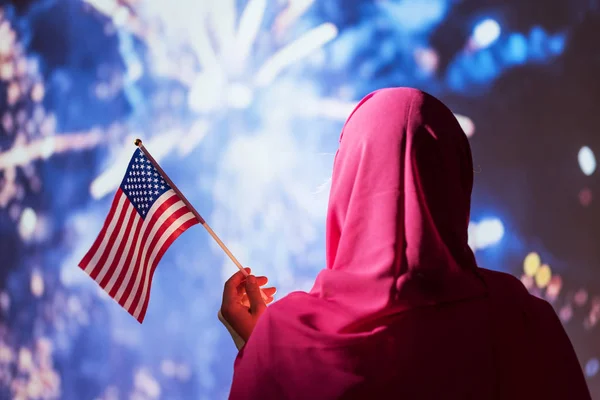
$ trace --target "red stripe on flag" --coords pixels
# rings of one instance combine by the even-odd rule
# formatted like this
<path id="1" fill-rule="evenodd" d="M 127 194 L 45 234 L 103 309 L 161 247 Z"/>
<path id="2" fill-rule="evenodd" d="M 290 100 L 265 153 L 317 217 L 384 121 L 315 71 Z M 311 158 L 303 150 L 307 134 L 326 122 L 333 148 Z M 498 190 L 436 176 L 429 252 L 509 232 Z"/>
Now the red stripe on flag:
<path id="1" fill-rule="evenodd" d="M 104 251 L 94 269 L 90 272 L 90 276 L 95 280 L 101 270 L 107 259 L 112 249 L 119 234 L 120 228 L 123 224 L 123 222 L 128 210 L 132 206 L 127 198 L 125 200 L 114 229 L 109 238 Z M 100 268 L 96 267 L 100 266 Z"/>
<path id="2" fill-rule="evenodd" d="M 120 271 L 114 271 L 120 273 L 109 293 L 110 297 L 115 298 L 116 295 L 123 282 L 132 259 L 139 236 L 143 226 L 144 225 L 143 220 L 140 220 L 137 225 L 130 248 L 126 256 L 126 259 Z M 136 215 L 135 214 L 133 219 L 140 216 Z M 135 209 L 134 211 L 136 214 L 137 212 Z"/>
<path id="3" fill-rule="evenodd" d="M 185 205 L 183 207 L 175 211 L 167 218 L 165 220 L 157 231 L 150 244 L 147 246 L 148 250 L 144 258 L 141 263 L 141 279 L 137 291 L 134 295 L 134 299 L 130 307 L 130 310 L 135 311 L 142 295 L 147 277 L 147 271 L 151 266 L 148 265 L 152 250 L 156 247 L 157 243 L 163 235 L 166 230 L 180 217 L 189 212 L 189 210 Z"/>
<path id="4" fill-rule="evenodd" d="M 160 206 L 146 224 L 146 230 L 150 232 L 144 232 L 144 235 L 140 238 L 141 242 L 138 254 L 137 255 L 135 264 L 133 266 L 133 273 L 124 292 L 119 301 L 119 304 L 124 307 L 129 297 L 134 285 L 141 267 L 140 263 L 143 252 L 148 236 L 157 220 L 169 207 L 179 201 L 181 200 L 179 198 L 174 192 L 173 195 L 162 204 Z"/>
<path id="5" fill-rule="evenodd" d="M 107 229 L 113 217 L 118 203 L 121 196 L 124 195 L 120 188 L 119 188 L 116 193 L 112 203 L 111 208 L 100 233 L 89 250 L 79 264 L 79 267 L 85 270 L 91 260 L 98 249 L 104 238 Z"/>
<path id="6" fill-rule="evenodd" d="M 137 212 L 135 208 L 130 203 L 128 206 L 129 216 L 129 220 L 124 232 L 125 232 L 125 236 L 121 238 L 119 246 L 113 259 L 103 279 L 101 280 L 100 285 L 103 288 L 105 288 L 113 275 L 119 262 L 124 255 L 123 252 L 126 245 L 127 241 L 131 234 L 132 226 L 136 217 Z"/>
<path id="7" fill-rule="evenodd" d="M 176 231 L 173 232 L 165 242 L 159 251 L 153 263 L 150 274 L 146 295 L 144 301 L 142 310 L 138 318 L 138 322 L 142 323 L 145 317 L 149 301 L 151 286 L 154 273 L 158 264 L 169 247 L 179 236 L 189 228 L 199 223 L 198 219 L 195 217 L 182 224 Z"/>

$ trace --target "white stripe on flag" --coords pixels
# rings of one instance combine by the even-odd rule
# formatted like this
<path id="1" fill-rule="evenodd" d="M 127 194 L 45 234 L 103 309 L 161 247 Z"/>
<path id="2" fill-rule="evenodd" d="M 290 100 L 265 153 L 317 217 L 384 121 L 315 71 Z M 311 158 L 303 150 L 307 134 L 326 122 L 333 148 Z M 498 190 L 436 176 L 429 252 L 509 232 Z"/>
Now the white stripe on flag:
<path id="1" fill-rule="evenodd" d="M 85 273 L 91 274 L 95 268 L 99 260 L 102 256 L 105 251 L 108 241 L 113 231 L 118 220 L 124 204 L 126 197 L 124 193 L 120 192 L 119 201 L 112 218 L 106 231 L 103 239 L 100 245 L 96 251 L 93 257 L 88 264 L 85 269 Z"/>
<path id="2" fill-rule="evenodd" d="M 128 201 L 124 208 L 123 213 L 126 213 L 124 220 L 120 227 L 119 231 L 110 251 L 109 255 L 100 272 L 96 277 L 96 282 L 100 283 L 104 277 L 108 272 L 123 238 L 126 233 L 129 221 L 133 215 L 136 211 L 134 207 Z"/>
<path id="3" fill-rule="evenodd" d="M 180 199 L 168 208 L 168 209 L 163 212 L 154 225 L 153 225 L 143 249 L 141 258 L 141 262 L 139 266 L 133 288 L 124 306 L 128 311 L 136 296 L 140 283 L 142 277 L 142 273 L 146 267 L 148 266 L 144 263 L 149 246 L 152 242 L 157 232 L 168 218 L 170 218 L 173 213 L 186 206 Z"/>
<path id="4" fill-rule="evenodd" d="M 174 232 L 178 229 L 185 223 L 195 217 L 193 213 L 189 212 L 178 218 L 176 222 L 170 225 L 168 229 L 166 229 L 153 249 L 143 280 L 143 289 L 135 311 L 133 315 L 137 320 L 145 302 L 145 299 L 150 280 L 150 274 L 151 270 L 154 265 L 154 261 L 158 253 L 163 245 L 171 235 Z"/>
<path id="5" fill-rule="evenodd" d="M 110 293 L 120 274 L 122 270 L 124 264 L 128 256 L 130 251 L 133 251 L 132 243 L 138 225 L 142 219 L 134 208 L 134 214 L 133 216 L 134 220 L 130 234 L 128 236 L 126 245 L 124 250 L 120 257 L 119 262 L 114 271 L 108 283 L 105 288 L 106 293 Z"/>
<path id="6" fill-rule="evenodd" d="M 127 287 L 131 278 L 137 259 L 139 249 L 149 223 L 158 208 L 176 193 L 172 190 L 169 190 L 159 197 L 150 209 L 142 225 L 135 245 L 134 252 L 129 265 L 125 267 L 127 272 L 125 277 L 121 284 L 115 297 L 115 301 L 119 302 Z"/>

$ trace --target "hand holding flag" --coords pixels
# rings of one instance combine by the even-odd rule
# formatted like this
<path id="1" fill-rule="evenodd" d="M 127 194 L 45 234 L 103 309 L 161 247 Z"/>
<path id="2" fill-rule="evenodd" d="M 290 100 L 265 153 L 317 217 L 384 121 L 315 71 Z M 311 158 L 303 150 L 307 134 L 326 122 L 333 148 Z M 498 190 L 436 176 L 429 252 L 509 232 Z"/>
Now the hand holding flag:
<path id="1" fill-rule="evenodd" d="M 140 139 L 136 139 L 135 143 L 139 148 L 134 152 L 122 182 L 118 189 L 103 227 L 92 246 L 78 265 L 128 312 L 141 323 L 144 319 L 148 305 L 153 274 L 161 258 L 172 243 L 184 232 L 193 225 L 201 223 L 241 271 L 243 275 L 248 276 L 246 271 L 200 215 L 168 177 L 144 147 Z"/>
<path id="2" fill-rule="evenodd" d="M 273 287 L 260 289 L 263 286 L 267 284 L 268 280 L 265 276 L 254 277 L 253 275 L 246 275 L 251 273 L 250 268 L 245 268 L 244 271 L 238 271 L 225 283 L 224 287 L 222 304 L 218 314 L 218 318 L 225 326 L 231 335 L 238 350 L 245 344 L 253 330 L 258 320 L 266 309 L 266 305 L 273 301 L 273 296 L 277 289 Z M 262 295 L 261 294 L 266 295 L 266 301 Z"/>

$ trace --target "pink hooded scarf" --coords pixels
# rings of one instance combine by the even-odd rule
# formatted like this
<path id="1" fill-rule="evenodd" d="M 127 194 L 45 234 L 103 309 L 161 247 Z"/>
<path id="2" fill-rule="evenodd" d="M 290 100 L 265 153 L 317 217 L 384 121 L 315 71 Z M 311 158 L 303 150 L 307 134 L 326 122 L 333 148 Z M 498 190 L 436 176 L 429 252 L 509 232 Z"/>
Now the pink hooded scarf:
<path id="1" fill-rule="evenodd" d="M 550 305 L 529 295 L 519 281 L 507 275 L 478 268 L 467 239 L 473 172 L 469 142 L 452 113 L 436 98 L 415 89 L 395 88 L 376 91 L 363 98 L 344 126 L 334 164 L 327 220 L 327 267 L 320 272 L 310 293 L 294 292 L 274 304 L 264 313 L 235 363 L 230 399 L 430 399 L 553 398 L 588 399 L 589 394 L 572 347 Z"/>

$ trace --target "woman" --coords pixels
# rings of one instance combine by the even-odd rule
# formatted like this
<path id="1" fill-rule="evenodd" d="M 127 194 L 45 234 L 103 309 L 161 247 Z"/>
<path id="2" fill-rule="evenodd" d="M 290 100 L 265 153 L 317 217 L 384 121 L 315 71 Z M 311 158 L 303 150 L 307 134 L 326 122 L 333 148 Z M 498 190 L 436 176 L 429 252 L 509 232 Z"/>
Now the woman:
<path id="1" fill-rule="evenodd" d="M 469 142 L 453 115 L 438 99 L 415 89 L 394 88 L 373 92 L 360 102 L 344 126 L 334 166 L 327 220 L 327 268 L 320 272 L 310 293 L 293 292 L 267 309 L 258 288 L 267 282 L 264 277 L 244 279 L 239 272 L 226 283 L 222 308 L 223 317 L 246 342 L 236 358 L 230 399 L 590 399 L 590 395 L 571 344 L 550 304 L 530 295 L 518 280 L 509 275 L 478 268 L 467 241 L 473 171 Z M 271 297 L 274 289 L 264 290 Z"/>

